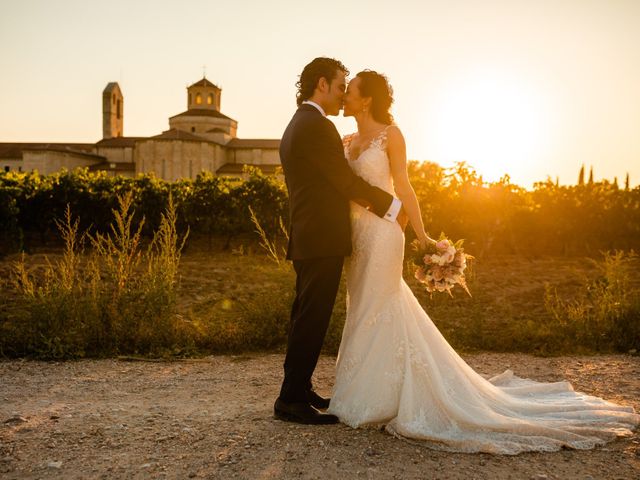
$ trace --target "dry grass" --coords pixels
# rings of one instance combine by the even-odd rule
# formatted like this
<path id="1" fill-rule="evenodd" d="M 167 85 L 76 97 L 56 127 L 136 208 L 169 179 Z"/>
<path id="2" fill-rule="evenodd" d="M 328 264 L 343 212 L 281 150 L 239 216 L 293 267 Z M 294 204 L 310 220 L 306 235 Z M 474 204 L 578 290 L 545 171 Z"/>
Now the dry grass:
<path id="1" fill-rule="evenodd" d="M 549 257 L 530 259 L 514 256 L 501 256 L 479 260 L 468 280 L 473 297 L 469 297 L 459 289 L 451 299 L 446 295 L 434 295 L 432 299 L 408 273 L 404 276 L 430 316 L 453 346 L 463 351 L 516 351 L 540 354 L 593 353 L 593 345 L 577 343 L 558 328 L 557 320 L 545 305 L 545 293 L 547 284 L 556 290 L 560 299 L 570 301 L 582 298 L 586 285 L 600 274 L 597 265 L 585 258 Z M 289 311 L 293 296 L 295 276 L 289 263 L 277 264 L 265 254 L 259 245 L 244 242 L 244 246 L 235 248 L 231 252 L 201 248 L 195 240 L 182 255 L 178 271 L 179 288 L 176 299 L 177 318 L 192 332 L 190 355 L 261 350 L 282 350 L 285 342 Z M 344 280 L 325 343 L 325 353 L 336 353 L 339 345 L 345 310 Z M 4 318 L 15 293 L 3 288 L 0 321 Z M 44 267 L 43 253 L 28 257 L 29 268 L 32 272 Z M 5 277 L 15 256 L 0 262 L 0 276 Z M 638 280 L 632 278 L 631 291 L 637 297 L 640 287 Z M 597 351 L 611 351 L 611 347 L 603 344 Z M 48 256 L 53 262 L 59 253 L 48 252 Z M 632 264 L 636 271 L 640 263 L 636 257 Z"/>
<path id="2" fill-rule="evenodd" d="M 150 244 L 144 248 L 141 235 L 142 223 L 137 229 L 133 229 L 132 195 L 128 193 L 119 198 L 119 208 L 113 211 L 114 219 L 111 233 L 92 236 L 79 231 L 79 219 L 74 219 L 68 207 L 63 222 L 57 222 L 64 245 L 61 253 L 41 258 L 34 264 L 26 254 L 10 263 L 2 285 L 3 301 L 0 305 L 0 352 L 12 356 L 32 356 L 42 358 L 69 358 L 91 356 L 108 356 L 122 353 L 159 354 L 169 352 L 175 354 L 191 345 L 193 335 L 186 325 L 179 322 L 175 312 L 178 268 L 184 239 L 176 230 L 176 213 L 171 197 L 168 207 Z M 84 250 L 88 237 L 90 249 Z"/>

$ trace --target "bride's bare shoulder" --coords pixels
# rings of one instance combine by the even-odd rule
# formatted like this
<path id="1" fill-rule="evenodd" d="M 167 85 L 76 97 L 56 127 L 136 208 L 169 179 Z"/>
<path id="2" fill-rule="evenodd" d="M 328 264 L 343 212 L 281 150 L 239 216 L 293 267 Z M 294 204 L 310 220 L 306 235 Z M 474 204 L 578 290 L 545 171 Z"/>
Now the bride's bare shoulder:
<path id="1" fill-rule="evenodd" d="M 388 145 L 396 145 L 404 143 L 404 137 L 400 128 L 396 124 L 391 124 L 386 128 L 387 136 L 387 141 Z"/>

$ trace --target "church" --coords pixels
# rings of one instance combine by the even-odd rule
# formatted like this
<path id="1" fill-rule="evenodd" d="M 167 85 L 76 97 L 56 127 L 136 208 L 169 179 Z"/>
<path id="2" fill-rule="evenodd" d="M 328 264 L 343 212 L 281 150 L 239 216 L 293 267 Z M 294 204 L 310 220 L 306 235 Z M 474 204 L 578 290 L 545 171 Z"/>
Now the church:
<path id="1" fill-rule="evenodd" d="M 117 82 L 108 83 L 102 94 L 103 128 L 102 139 L 96 143 L 0 143 L 0 167 L 5 171 L 37 171 L 43 175 L 57 172 L 64 168 L 71 170 L 78 167 L 85 167 L 92 171 L 106 171 L 111 176 L 120 175 L 131 177 L 141 173 L 153 173 L 162 180 L 173 181 L 185 178 L 193 180 L 199 172 L 206 171 L 225 176 L 241 176 L 245 165 L 257 167 L 267 174 L 275 174 L 280 164 L 278 139 L 241 139 L 236 136 L 238 122 L 221 112 L 221 89 L 205 78 L 187 87 L 187 110 L 169 118 L 169 129 L 153 137 L 124 137 L 124 97 Z"/>

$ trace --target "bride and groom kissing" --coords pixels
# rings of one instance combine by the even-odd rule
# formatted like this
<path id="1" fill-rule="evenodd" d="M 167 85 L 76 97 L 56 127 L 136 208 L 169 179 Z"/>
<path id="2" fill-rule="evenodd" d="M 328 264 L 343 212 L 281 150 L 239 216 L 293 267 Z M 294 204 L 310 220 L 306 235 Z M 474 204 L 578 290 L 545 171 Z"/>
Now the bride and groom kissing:
<path id="1" fill-rule="evenodd" d="M 292 306 L 282 388 L 273 408 L 276 419 L 309 424 L 329 424 L 342 422 L 353 427 L 383 424 L 392 435 L 422 440 L 430 447 L 452 451 L 515 454 L 525 451 L 551 451 L 566 447 L 585 449 L 600 445 L 620 435 L 628 435 L 640 422 L 640 417 L 630 408 L 575 391 L 568 382 L 541 383 L 517 377 L 509 370 L 488 380 L 470 368 L 441 335 L 403 279 L 404 228 L 408 220 L 422 247 L 435 240 L 426 235 L 418 202 L 408 177 L 405 141 L 390 113 L 393 91 L 385 76 L 369 69 L 359 73 L 347 84 L 348 69 L 338 60 L 320 57 L 305 65 L 298 82 L 297 109 L 283 135 L 279 149 L 289 197 L 290 223 L 287 258 L 292 261 L 296 275 L 296 295 Z M 311 378 L 316 366 L 336 298 L 344 265 L 346 273 L 347 313 L 337 360 L 335 382 L 331 399 L 322 398 L 313 389 Z M 337 115 L 341 109 L 357 121 L 357 132 L 342 139 L 327 115 Z"/>

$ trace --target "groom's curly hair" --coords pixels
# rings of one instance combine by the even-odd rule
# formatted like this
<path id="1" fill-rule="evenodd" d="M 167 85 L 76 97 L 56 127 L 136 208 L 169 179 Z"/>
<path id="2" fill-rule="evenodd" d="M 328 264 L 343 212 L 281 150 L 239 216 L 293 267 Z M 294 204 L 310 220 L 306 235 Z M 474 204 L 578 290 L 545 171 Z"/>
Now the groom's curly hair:
<path id="1" fill-rule="evenodd" d="M 296 85 L 298 89 L 297 96 L 297 105 L 300 106 L 302 102 L 312 97 L 320 79 L 324 77 L 329 83 L 336 77 L 338 71 L 341 71 L 348 75 L 349 71 L 340 61 L 332 58 L 322 57 L 318 57 L 305 66 Z"/>

